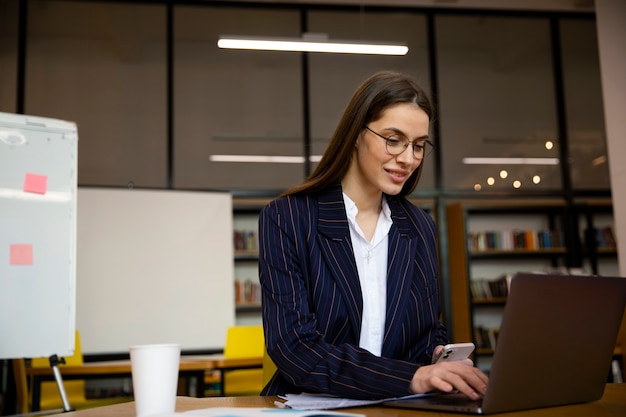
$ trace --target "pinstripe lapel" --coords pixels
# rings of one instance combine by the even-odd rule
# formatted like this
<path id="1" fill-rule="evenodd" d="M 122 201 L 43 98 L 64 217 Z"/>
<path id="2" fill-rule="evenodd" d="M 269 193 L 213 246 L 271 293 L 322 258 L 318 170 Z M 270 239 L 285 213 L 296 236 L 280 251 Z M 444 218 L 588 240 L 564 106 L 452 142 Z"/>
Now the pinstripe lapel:
<path id="1" fill-rule="evenodd" d="M 358 274 L 351 242 L 347 218 L 340 184 L 319 195 L 318 204 L 318 231 L 319 247 L 331 273 L 342 295 L 348 310 L 353 328 L 359 331 L 361 327 L 363 304 Z M 359 340 L 359 334 L 354 334 L 355 340 Z"/>
<path id="2" fill-rule="evenodd" d="M 402 325 L 409 298 L 414 265 L 412 261 L 416 250 L 417 234 L 415 228 L 408 218 L 406 211 L 399 203 L 397 199 L 388 196 L 387 200 L 391 210 L 393 223 L 389 233 L 389 244 L 387 290 L 387 304 L 385 337 L 383 341 L 382 356 L 392 356 L 395 347 L 402 339 L 400 335 Z"/>

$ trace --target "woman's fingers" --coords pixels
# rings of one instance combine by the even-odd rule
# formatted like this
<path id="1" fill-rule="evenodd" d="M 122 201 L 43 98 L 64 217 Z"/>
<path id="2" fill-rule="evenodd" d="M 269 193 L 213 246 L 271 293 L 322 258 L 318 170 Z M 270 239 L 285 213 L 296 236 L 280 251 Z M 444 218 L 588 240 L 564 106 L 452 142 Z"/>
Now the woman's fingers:
<path id="1" fill-rule="evenodd" d="M 411 386 L 414 393 L 423 393 L 434 390 L 439 390 L 445 392 L 449 392 L 457 390 L 471 399 L 478 400 L 485 392 L 488 379 L 486 375 L 478 369 L 471 366 L 471 360 L 442 363 L 420 367 L 414 376 Z"/>

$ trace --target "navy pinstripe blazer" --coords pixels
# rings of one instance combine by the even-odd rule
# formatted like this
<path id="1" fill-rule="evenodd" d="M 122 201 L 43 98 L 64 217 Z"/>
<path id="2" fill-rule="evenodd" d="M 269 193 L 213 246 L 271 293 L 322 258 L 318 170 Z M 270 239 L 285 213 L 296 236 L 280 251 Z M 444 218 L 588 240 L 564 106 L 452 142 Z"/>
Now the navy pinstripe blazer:
<path id="1" fill-rule="evenodd" d="M 322 193 L 306 196 L 288 196 L 273 201 L 262 210 L 259 221 L 259 273 L 262 290 L 263 321 L 267 351 L 279 370 L 263 390 L 262 395 L 308 392 L 326 393 L 343 397 L 368 399 L 394 397 L 408 394 L 412 376 L 421 364 L 430 364 L 434 346 L 447 343 L 445 329 L 439 320 L 440 306 L 435 226 L 431 217 L 404 198 L 386 195 L 393 223 L 389 233 L 386 322 L 381 358 L 358 347 L 362 315 L 362 297 L 341 187 L 337 185 Z"/>

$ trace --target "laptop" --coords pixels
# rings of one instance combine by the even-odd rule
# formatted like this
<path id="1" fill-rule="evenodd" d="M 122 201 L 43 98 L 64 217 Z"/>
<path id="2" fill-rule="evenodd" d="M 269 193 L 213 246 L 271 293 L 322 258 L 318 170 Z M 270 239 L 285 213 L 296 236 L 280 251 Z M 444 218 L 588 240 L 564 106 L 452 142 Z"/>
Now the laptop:
<path id="1" fill-rule="evenodd" d="M 457 393 L 443 393 L 414 398 L 409 398 L 384 401 L 384 405 L 394 407 L 444 411 L 472 414 L 488 414 L 596 401 L 601 398 L 610 372 L 612 358 L 620 325 L 626 304 L 626 278 L 615 277 L 556 275 L 518 273 L 512 280 L 489 376 L 487 391 L 482 400 L 472 401 Z"/>

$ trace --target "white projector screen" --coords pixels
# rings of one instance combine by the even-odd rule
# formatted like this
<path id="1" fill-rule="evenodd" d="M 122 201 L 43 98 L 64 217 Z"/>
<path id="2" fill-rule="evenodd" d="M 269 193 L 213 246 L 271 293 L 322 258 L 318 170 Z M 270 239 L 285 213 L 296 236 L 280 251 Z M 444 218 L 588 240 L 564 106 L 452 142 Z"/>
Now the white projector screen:
<path id="1" fill-rule="evenodd" d="M 228 193 L 78 188 L 77 219 L 77 296 L 76 321 L 84 354 L 127 353 L 129 345 L 173 342 L 182 344 L 182 351 L 223 349 L 227 327 L 234 325 L 235 318 L 233 277 L 234 273 L 232 234 L 232 199 Z"/>

